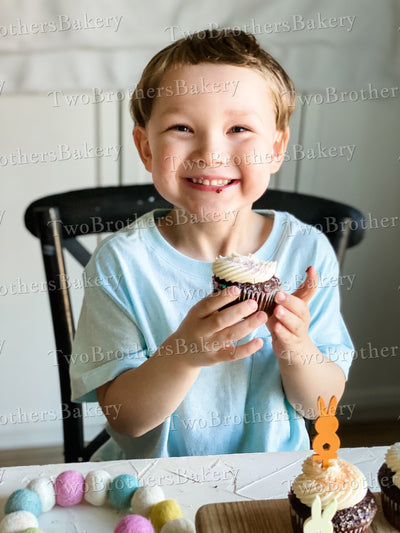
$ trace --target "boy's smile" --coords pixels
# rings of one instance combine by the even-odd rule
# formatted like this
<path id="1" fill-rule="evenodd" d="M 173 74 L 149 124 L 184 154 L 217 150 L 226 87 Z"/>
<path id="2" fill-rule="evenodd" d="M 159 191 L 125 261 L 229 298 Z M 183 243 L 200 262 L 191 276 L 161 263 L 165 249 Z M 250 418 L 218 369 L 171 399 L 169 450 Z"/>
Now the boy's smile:
<path id="1" fill-rule="evenodd" d="M 191 178 L 187 178 L 189 187 L 190 186 L 195 189 L 220 193 L 228 188 L 228 187 L 236 185 L 237 180 L 233 180 L 221 178 L 216 178 L 213 176 L 206 175 L 204 176 L 199 176 Z"/>

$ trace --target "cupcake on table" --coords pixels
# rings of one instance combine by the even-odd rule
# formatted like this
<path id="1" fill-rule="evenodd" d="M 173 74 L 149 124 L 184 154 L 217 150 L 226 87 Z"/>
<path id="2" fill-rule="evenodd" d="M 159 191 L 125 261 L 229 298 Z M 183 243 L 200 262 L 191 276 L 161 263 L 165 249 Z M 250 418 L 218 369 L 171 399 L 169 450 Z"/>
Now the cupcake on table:
<path id="1" fill-rule="evenodd" d="M 373 496 L 368 487 L 366 478 L 356 466 L 338 457 L 336 453 L 340 445 L 340 441 L 336 433 L 338 422 L 335 416 L 337 404 L 336 398 L 332 397 L 327 409 L 322 398 L 318 398 L 318 405 L 320 415 L 315 424 L 317 434 L 313 441 L 313 448 L 316 453 L 305 460 L 302 467 L 302 473 L 294 479 L 289 495 L 290 513 L 294 533 L 299 533 L 315 531 L 339 533 L 366 533 L 373 520 L 377 510 L 377 505 Z M 324 529 L 317 529 L 319 523 L 326 524 Z"/>
<path id="2" fill-rule="evenodd" d="M 381 493 L 382 509 L 386 518 L 391 525 L 400 531 L 400 442 L 397 442 L 390 447 L 386 453 L 385 457 L 385 461 L 379 470 L 378 475 L 378 481 L 381 488 Z"/>

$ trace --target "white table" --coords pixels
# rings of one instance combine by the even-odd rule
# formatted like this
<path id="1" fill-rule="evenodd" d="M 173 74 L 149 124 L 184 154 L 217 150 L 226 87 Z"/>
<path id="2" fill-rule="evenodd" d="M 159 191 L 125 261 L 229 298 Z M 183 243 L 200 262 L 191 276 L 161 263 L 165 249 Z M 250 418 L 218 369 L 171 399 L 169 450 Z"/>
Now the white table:
<path id="1" fill-rule="evenodd" d="M 89 470 L 103 469 L 109 472 L 112 477 L 125 473 L 135 475 L 143 485 L 161 485 L 167 499 L 172 498 L 178 501 L 185 517 L 193 520 L 199 507 L 208 503 L 244 500 L 285 498 L 293 480 L 301 471 L 302 462 L 313 451 L 298 451 L 294 452 L 266 453 L 134 460 L 96 463 L 59 464 L 53 465 L 14 467 L 0 469 L 0 520 L 4 515 L 4 505 L 10 493 L 19 488 L 25 488 L 32 478 L 47 476 L 53 479 L 61 472 L 71 469 L 78 470 L 85 475 Z M 128 511 L 117 511 L 109 505 L 99 508 L 84 504 L 69 509 L 56 507 L 50 512 L 42 514 L 39 519 L 40 526 L 47 533 L 104 533 L 112 532 L 118 522 Z M 370 489 L 374 492 L 379 492 L 377 472 L 384 459 L 387 447 L 339 449 L 339 456 L 357 465 L 366 476 Z"/>

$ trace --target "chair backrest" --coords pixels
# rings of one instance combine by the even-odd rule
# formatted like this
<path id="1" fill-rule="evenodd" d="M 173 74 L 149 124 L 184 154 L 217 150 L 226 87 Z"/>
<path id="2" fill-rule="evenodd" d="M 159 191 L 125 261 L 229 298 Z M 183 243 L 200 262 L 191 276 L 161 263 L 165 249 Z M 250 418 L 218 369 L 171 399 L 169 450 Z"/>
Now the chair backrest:
<path id="1" fill-rule="evenodd" d="M 340 265 L 342 264 L 346 249 L 354 246 L 361 242 L 364 236 L 365 229 L 364 216 L 358 209 L 346 204 L 328 199 L 299 193 L 274 190 L 268 190 L 253 206 L 254 209 L 274 209 L 280 211 L 286 211 L 294 215 L 301 221 L 316 227 L 326 235 L 335 251 Z"/>
<path id="2" fill-rule="evenodd" d="M 70 408 L 64 412 L 81 413 L 73 417 L 63 417 L 64 454 L 65 462 L 87 461 L 95 450 L 109 437 L 104 431 L 86 447 L 84 437 L 82 405 L 70 401 L 71 392 L 69 374 L 69 362 L 75 331 L 64 254 L 64 249 L 68 250 L 82 265 L 86 265 L 91 255 L 76 238 L 83 235 L 117 231 L 144 214 L 156 208 L 168 208 L 172 206 L 161 197 L 152 184 L 97 188 L 78 190 L 44 197 L 32 203 L 25 212 L 25 224 L 29 231 L 40 240 L 43 259 L 48 286 L 52 288 L 49 295 L 57 355 L 62 403 Z M 254 209 L 272 209 L 290 212 L 302 221 L 317 227 L 327 235 L 340 261 L 343 259 L 345 249 L 359 243 L 363 237 L 363 215 L 356 209 L 340 203 L 321 198 L 296 193 L 268 190 L 265 195 L 254 204 Z"/>

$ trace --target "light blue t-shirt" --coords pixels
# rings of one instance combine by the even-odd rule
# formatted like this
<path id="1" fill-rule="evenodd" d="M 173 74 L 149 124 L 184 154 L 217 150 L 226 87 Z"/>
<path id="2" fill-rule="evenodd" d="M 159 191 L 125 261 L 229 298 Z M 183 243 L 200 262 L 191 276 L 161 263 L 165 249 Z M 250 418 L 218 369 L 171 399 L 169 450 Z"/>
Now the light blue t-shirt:
<path id="1" fill-rule="evenodd" d="M 128 370 L 139 366 L 177 329 L 191 307 L 213 291 L 211 263 L 195 260 L 179 252 L 164 239 L 155 225 L 155 218 L 167 214 L 166 210 L 155 210 L 140 218 L 126 228 L 107 238 L 98 246 L 85 270 L 85 294 L 73 347 L 70 370 L 73 401 L 97 401 L 96 388 Z M 309 439 L 304 420 L 288 402 L 283 391 L 277 358 L 272 350 L 271 335 L 263 324 L 242 342 L 261 336 L 264 344 L 259 351 L 245 359 L 204 367 L 182 403 L 166 421 L 143 436 L 135 438 L 120 434 L 106 426 L 112 438 L 95 456 L 99 460 L 273 451 L 286 451 L 309 448 Z M 264 215 L 274 218 L 273 228 L 267 240 L 254 255 L 265 261 L 277 260 L 277 274 L 286 292 L 293 292 L 305 278 L 305 269 L 313 264 L 319 275 L 319 287 L 309 304 L 311 316 L 309 335 L 321 352 L 341 367 L 347 378 L 353 347 L 340 313 L 337 260 L 329 241 L 320 231 L 304 224 L 286 212 L 258 211 Z M 308 354 L 305 364 L 316 354 Z M 181 345 L 178 350 L 189 349 Z"/>

